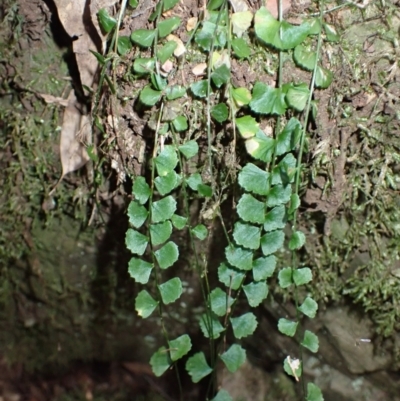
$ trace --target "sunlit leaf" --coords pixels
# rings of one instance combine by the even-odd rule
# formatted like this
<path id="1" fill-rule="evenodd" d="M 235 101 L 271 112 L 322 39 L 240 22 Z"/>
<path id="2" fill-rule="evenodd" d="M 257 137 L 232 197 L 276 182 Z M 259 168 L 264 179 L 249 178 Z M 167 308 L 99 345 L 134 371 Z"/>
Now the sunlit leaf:
<path id="1" fill-rule="evenodd" d="M 155 37 L 156 33 L 156 30 L 139 29 L 132 32 L 131 37 L 132 42 L 133 42 L 141 46 L 146 48 L 151 46 Z"/>
<path id="2" fill-rule="evenodd" d="M 274 230 L 276 231 L 269 232 L 262 236 L 261 239 L 261 245 L 263 254 L 266 256 L 270 255 L 283 248 L 284 240 L 284 236 L 285 238 L 284 232 L 281 230 Z"/>

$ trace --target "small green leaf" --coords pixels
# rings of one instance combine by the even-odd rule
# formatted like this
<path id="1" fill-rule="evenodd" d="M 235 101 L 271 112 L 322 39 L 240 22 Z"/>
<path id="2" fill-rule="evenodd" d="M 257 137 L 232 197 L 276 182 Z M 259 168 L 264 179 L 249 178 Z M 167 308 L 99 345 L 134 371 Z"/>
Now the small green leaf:
<path id="1" fill-rule="evenodd" d="M 261 282 L 253 282 L 243 286 L 243 289 L 246 296 L 251 307 L 257 307 L 268 295 L 268 289 L 267 284 L 263 281 Z"/>
<path id="2" fill-rule="evenodd" d="M 241 107 L 245 105 L 248 105 L 251 100 L 251 93 L 248 89 L 243 87 L 235 88 L 231 87 L 231 94 L 237 106 L 237 107 Z M 237 124 L 237 119 L 236 122 Z"/>
<path id="3" fill-rule="evenodd" d="M 316 315 L 318 309 L 318 305 L 316 301 L 310 297 L 308 297 L 304 300 L 303 304 L 298 307 L 298 311 L 299 309 L 302 313 L 310 318 L 314 318 Z"/>
<path id="4" fill-rule="evenodd" d="M 168 350 L 163 346 L 164 347 L 159 348 L 152 356 L 150 360 L 150 364 L 153 372 L 156 377 L 161 377 L 164 372 L 168 370 L 172 363 Z"/>
<path id="5" fill-rule="evenodd" d="M 276 267 L 276 257 L 273 255 L 272 255 L 265 257 L 261 257 L 253 261 L 253 277 L 254 281 L 260 281 L 265 280 L 273 275 L 274 272 Z"/>
<path id="6" fill-rule="evenodd" d="M 190 88 L 193 94 L 198 97 L 201 98 L 205 98 L 207 95 L 207 90 L 208 84 L 207 80 L 201 80 L 191 84 Z"/>
<path id="7" fill-rule="evenodd" d="M 212 195 L 212 188 L 210 186 L 202 184 L 199 184 L 197 188 L 198 191 L 201 196 L 206 197 L 211 197 Z"/>
<path id="8" fill-rule="evenodd" d="M 231 397 L 227 391 L 223 389 L 222 389 L 220 390 L 219 390 L 215 397 L 210 400 L 212 401 L 233 401 Z"/>
<path id="9" fill-rule="evenodd" d="M 132 7 L 133 9 L 137 8 L 137 7 L 139 3 L 139 1 L 137 0 L 129 0 L 129 4 L 131 8 Z"/>
<path id="10" fill-rule="evenodd" d="M 281 269 L 278 274 L 279 285 L 282 289 L 287 288 L 293 284 L 293 279 L 292 277 L 293 271 L 290 267 L 286 267 L 286 268 Z"/>
<path id="11" fill-rule="evenodd" d="M 289 375 L 296 378 L 298 381 L 302 374 L 302 370 L 301 361 L 298 359 L 291 359 L 290 356 L 287 356 L 284 361 L 284 371 Z"/>
<path id="12" fill-rule="evenodd" d="M 237 205 L 237 212 L 240 218 L 244 220 L 244 221 L 261 224 L 265 221 L 265 204 L 259 201 L 249 194 L 243 194 L 239 201 Z"/>
<path id="13" fill-rule="evenodd" d="M 321 391 L 319 387 L 312 383 L 308 383 L 307 386 L 307 396 L 306 401 L 324 401 L 324 398 Z"/>
<path id="14" fill-rule="evenodd" d="M 220 87 L 228 82 L 230 78 L 230 71 L 226 64 L 222 64 L 222 65 L 214 70 L 211 75 L 211 79 L 214 84 L 217 88 L 221 88 Z"/>
<path id="15" fill-rule="evenodd" d="M 270 162 L 274 152 L 275 144 L 275 140 L 272 138 L 266 136 L 260 129 L 255 136 L 246 140 L 245 144 L 247 152 L 254 158 L 262 161 L 266 163 Z"/>
<path id="16" fill-rule="evenodd" d="M 155 37 L 156 33 L 156 30 L 139 29 L 134 31 L 133 31 L 131 35 L 131 41 L 141 46 L 146 48 L 151 46 Z"/>
<path id="17" fill-rule="evenodd" d="M 159 193 L 163 196 L 168 194 L 180 184 L 181 178 L 179 174 L 178 174 L 173 170 L 168 173 L 164 176 L 159 176 L 155 178 L 154 182 L 157 189 Z"/>
<path id="18" fill-rule="evenodd" d="M 224 0 L 211 0 L 207 2 L 207 10 L 214 11 L 212 10 L 217 10 L 224 2 Z"/>
<path id="19" fill-rule="evenodd" d="M 213 119 L 220 123 L 222 123 L 228 119 L 229 113 L 228 107 L 227 107 L 225 103 L 219 103 L 211 108 L 211 115 Z"/>
<path id="20" fill-rule="evenodd" d="M 245 276 L 245 273 L 239 270 L 224 263 L 221 263 L 218 269 L 218 275 L 219 281 L 229 288 L 235 290 L 239 289 L 242 283 Z"/>
<path id="21" fill-rule="evenodd" d="M 127 213 L 129 218 L 129 223 L 133 225 L 136 228 L 140 228 L 143 224 L 147 218 L 148 214 L 148 213 L 147 209 L 143 206 L 136 200 L 130 202 Z"/>
<path id="22" fill-rule="evenodd" d="M 315 334 L 308 330 L 305 330 L 303 341 L 302 340 L 301 345 L 308 349 L 312 352 L 314 353 L 318 352 L 319 346 L 319 342 L 318 338 Z"/>
<path id="23" fill-rule="evenodd" d="M 209 298 L 210 298 L 210 303 L 211 309 L 213 313 L 218 316 L 225 316 L 227 312 L 227 307 L 229 308 L 233 303 L 234 299 L 233 299 L 224 292 L 221 288 L 218 287 L 211 291 Z"/>
<path id="24" fill-rule="evenodd" d="M 151 213 L 152 223 L 156 223 L 164 221 L 170 219 L 176 210 L 176 200 L 170 195 L 160 200 L 155 202 L 151 206 Z"/>
<path id="25" fill-rule="evenodd" d="M 325 32 L 327 41 L 332 42 L 338 42 L 340 38 L 339 34 L 337 32 L 335 27 L 329 24 L 324 23 L 323 25 Z"/>
<path id="26" fill-rule="evenodd" d="M 159 33 L 159 37 L 161 38 L 165 37 L 178 28 L 181 23 L 181 19 L 180 18 L 175 16 L 158 22 L 158 25 L 157 25 Z"/>
<path id="27" fill-rule="evenodd" d="M 200 327 L 203 334 L 206 338 L 210 338 L 215 339 L 219 338 L 221 333 L 225 331 L 225 329 L 220 322 L 217 316 L 213 313 L 211 313 L 211 321 L 210 318 L 210 314 L 203 314 L 200 319 Z"/>
<path id="28" fill-rule="evenodd" d="M 246 224 L 240 222 L 236 222 L 234 229 L 233 236 L 237 244 L 246 248 L 257 250 L 260 246 L 261 229 L 258 227 L 252 225 Z"/>
<path id="29" fill-rule="evenodd" d="M 154 300 L 151 296 L 146 290 L 142 290 L 138 295 L 136 298 L 135 305 L 135 310 L 137 311 L 138 315 L 142 317 L 143 318 L 148 318 L 157 306 L 158 302 Z"/>
<path id="30" fill-rule="evenodd" d="M 299 268 L 294 270 L 293 273 L 293 280 L 297 287 L 298 286 L 303 285 L 309 283 L 312 279 L 312 273 L 310 268 L 306 267 L 304 268 Z"/>
<path id="31" fill-rule="evenodd" d="M 281 133 L 278 134 L 276 144 L 276 155 L 282 155 L 295 149 L 296 146 L 300 138 L 302 126 L 299 120 L 293 117 L 289 121 L 284 128 Z"/>
<path id="32" fill-rule="evenodd" d="M 270 190 L 267 197 L 267 206 L 272 207 L 287 203 L 290 199 L 292 189 L 290 185 L 274 185 Z"/>
<path id="33" fill-rule="evenodd" d="M 284 240 L 285 236 L 283 230 L 274 230 L 276 231 L 269 232 L 262 236 L 261 239 L 261 243 L 262 251 L 265 256 L 267 256 L 274 253 L 283 248 Z"/>
<path id="34" fill-rule="evenodd" d="M 178 44 L 174 41 L 168 41 L 162 48 L 158 50 L 157 55 L 158 58 L 162 66 L 171 56 L 172 56 Z"/>
<path id="35" fill-rule="evenodd" d="M 306 106 L 307 102 L 309 98 L 310 92 L 307 85 L 303 83 L 296 85 L 291 85 L 287 92 L 286 97 L 286 103 L 295 110 L 300 112 L 304 110 Z"/>
<path id="36" fill-rule="evenodd" d="M 184 155 L 186 159 L 189 159 L 193 157 L 198 153 L 199 149 L 199 147 L 196 141 L 195 140 L 191 140 L 189 141 L 188 141 L 178 147 L 179 151 Z"/>
<path id="37" fill-rule="evenodd" d="M 179 299 L 182 293 L 182 283 L 180 279 L 176 277 L 175 277 L 162 284 L 158 286 L 162 300 L 164 304 L 168 304 L 174 302 L 178 299 Z"/>
<path id="38" fill-rule="evenodd" d="M 188 128 L 188 122 L 186 117 L 181 115 L 181 116 L 176 117 L 172 122 L 172 123 L 174 127 L 177 132 L 182 132 L 187 130 Z"/>
<path id="39" fill-rule="evenodd" d="M 331 71 L 327 69 L 320 66 L 318 66 L 316 71 L 315 86 L 319 88 L 324 89 L 328 88 L 331 83 L 333 79 L 333 75 Z"/>
<path id="40" fill-rule="evenodd" d="M 251 163 L 247 163 L 243 168 L 239 174 L 238 178 L 238 182 L 241 187 L 247 191 L 252 192 L 256 194 L 263 195 L 267 195 L 269 188 L 269 173 L 261 169 L 255 165 Z"/>
<path id="41" fill-rule="evenodd" d="M 172 223 L 175 228 L 179 230 L 183 229 L 186 225 L 187 221 L 187 218 L 185 217 L 174 214 L 171 218 Z"/>
<path id="42" fill-rule="evenodd" d="M 207 236 L 208 235 L 208 231 L 206 227 L 202 224 L 199 224 L 192 229 L 192 233 L 200 240 L 204 240 Z"/>
<path id="43" fill-rule="evenodd" d="M 215 47 L 224 47 L 227 41 L 227 31 L 225 26 L 219 25 L 217 27 L 216 23 L 208 20 L 203 22 L 202 29 L 198 31 L 195 36 L 195 41 L 203 50 L 207 51 L 211 50 L 212 43 Z"/>
<path id="44" fill-rule="evenodd" d="M 295 177 L 297 160 L 292 153 L 287 153 L 284 157 L 273 170 L 271 182 L 272 185 L 284 185 L 286 189 L 286 185 L 293 182 Z"/>
<path id="45" fill-rule="evenodd" d="M 146 85 L 141 91 L 139 97 L 140 102 L 147 106 L 152 106 L 156 104 L 161 98 L 162 94 L 162 91 L 153 90 L 150 85 Z"/>
<path id="46" fill-rule="evenodd" d="M 264 226 L 264 230 L 267 232 L 285 228 L 287 221 L 286 210 L 285 206 L 281 205 L 274 208 L 267 213 L 265 220 Z"/>
<path id="47" fill-rule="evenodd" d="M 102 66 L 108 61 L 104 56 L 99 53 L 89 49 L 90 52 L 94 55 L 101 66 Z M 96 126 L 99 125 L 98 119 L 96 122 Z"/>
<path id="48" fill-rule="evenodd" d="M 182 97 L 186 95 L 186 88 L 182 86 L 178 85 L 174 85 L 172 86 L 168 86 L 165 91 L 167 100 L 174 100 Z"/>
<path id="49" fill-rule="evenodd" d="M 246 362 L 246 353 L 244 349 L 239 345 L 237 344 L 233 344 L 229 349 L 220 356 L 221 359 L 224 363 L 228 370 L 232 373 L 238 370 L 241 365 Z"/>
<path id="50" fill-rule="evenodd" d="M 288 214 L 292 214 L 295 210 L 299 208 L 300 204 L 300 198 L 297 193 L 293 194 L 292 194 L 290 198 L 289 206 L 288 210 Z"/>
<path id="51" fill-rule="evenodd" d="M 144 235 L 132 229 L 127 229 L 125 240 L 126 246 L 132 253 L 136 254 L 141 255 L 145 252 L 148 242 L 148 238 Z"/>
<path id="52" fill-rule="evenodd" d="M 262 82 L 256 82 L 253 88 L 252 99 L 249 104 L 251 110 L 257 113 L 264 114 L 272 114 L 281 115 L 285 113 L 286 107 L 285 96 L 281 89 L 269 86 Z"/>
<path id="53" fill-rule="evenodd" d="M 170 241 L 167 243 L 161 248 L 154 252 L 154 254 L 161 269 L 166 269 L 171 266 L 178 260 L 179 256 L 179 251 L 178 247 L 174 242 Z"/>
<path id="54" fill-rule="evenodd" d="M 133 196 L 134 194 L 136 200 L 141 204 L 145 204 L 147 201 L 151 193 L 151 190 L 144 177 L 140 176 L 135 178 L 133 185 Z"/>
<path id="55" fill-rule="evenodd" d="M 280 318 L 278 322 L 278 329 L 281 333 L 287 335 L 285 336 L 293 337 L 295 334 L 298 326 L 298 322 L 294 322 L 286 319 L 284 318 Z"/>
<path id="56" fill-rule="evenodd" d="M 235 122 L 241 136 L 245 139 L 247 139 L 255 136 L 259 130 L 259 125 L 255 119 L 255 118 L 248 115 L 244 116 L 236 119 Z"/>
<path id="57" fill-rule="evenodd" d="M 173 340 L 169 341 L 169 345 L 170 355 L 172 361 L 176 361 L 181 358 L 189 352 L 192 346 L 192 344 L 190 338 L 187 334 L 185 334 Z"/>
<path id="58" fill-rule="evenodd" d="M 117 50 L 119 55 L 124 55 L 129 51 L 131 50 L 132 46 L 132 44 L 129 37 L 125 36 L 120 36 L 118 39 Z"/>
<path id="59" fill-rule="evenodd" d="M 164 0 L 163 3 L 163 12 L 167 11 L 171 9 L 178 3 L 179 3 L 179 0 Z"/>
<path id="60" fill-rule="evenodd" d="M 154 72 L 155 64 L 155 58 L 136 58 L 133 64 L 133 71 L 138 74 L 149 74 L 153 72 Z"/>
<path id="61" fill-rule="evenodd" d="M 305 241 L 305 237 L 304 233 L 300 231 L 297 231 L 292 234 L 292 235 L 289 242 L 289 249 L 291 250 L 295 250 L 299 249 L 304 245 Z"/>
<path id="62" fill-rule="evenodd" d="M 188 359 L 185 366 L 194 383 L 198 383 L 202 379 L 208 375 L 212 373 L 213 369 L 209 366 L 206 360 L 205 356 L 203 352 L 199 352 L 194 355 Z"/>
<path id="63" fill-rule="evenodd" d="M 195 173 L 191 175 L 186 180 L 186 181 L 188 185 L 192 190 L 196 191 L 198 190 L 198 186 L 202 184 L 202 179 L 200 174 L 199 173 Z"/>
<path id="64" fill-rule="evenodd" d="M 314 51 L 309 50 L 305 47 L 303 45 L 299 45 L 295 48 L 293 56 L 295 61 L 298 66 L 304 69 L 309 71 L 313 71 L 315 66 L 316 58 L 316 52 Z"/>
<path id="65" fill-rule="evenodd" d="M 175 148 L 171 145 L 166 145 L 159 155 L 154 159 L 157 170 L 158 176 L 165 176 L 169 173 L 174 170 L 178 163 L 178 159 L 177 154 Z"/>
<path id="66" fill-rule="evenodd" d="M 160 75 L 155 73 L 152 73 L 150 77 L 150 80 L 154 88 L 158 91 L 163 91 L 167 86 L 167 80 Z"/>
<path id="67" fill-rule="evenodd" d="M 251 270 L 252 264 L 253 252 L 249 250 L 240 247 L 236 247 L 232 245 L 225 247 L 225 253 L 227 260 L 232 266 L 236 267 L 241 270 Z"/>
<path id="68" fill-rule="evenodd" d="M 153 267 L 154 267 L 154 265 L 150 263 L 137 258 L 132 257 L 130 261 L 128 267 L 128 272 L 131 277 L 137 282 L 143 284 L 147 284 L 148 281 Z"/>
<path id="69" fill-rule="evenodd" d="M 169 239 L 172 233 L 172 225 L 170 221 L 164 221 L 164 222 L 157 224 L 151 224 L 150 227 L 150 236 L 153 247 L 154 246 L 160 245 Z"/>
<path id="70" fill-rule="evenodd" d="M 253 334 L 257 326 L 257 319 L 253 313 L 250 312 L 236 318 L 230 318 L 231 323 L 233 331 L 235 338 L 240 339 L 248 336 Z"/>
<path id="71" fill-rule="evenodd" d="M 256 36 L 267 44 L 281 50 L 287 50 L 293 48 L 304 41 L 304 39 L 310 34 L 310 25 L 306 22 L 299 25 L 293 25 L 285 21 L 280 22 L 275 19 L 270 12 L 265 7 L 261 7 L 256 13 L 255 16 L 254 25 Z"/>
<path id="72" fill-rule="evenodd" d="M 99 24 L 102 29 L 105 33 L 109 33 L 116 26 L 117 20 L 112 17 L 111 17 L 106 9 L 103 8 L 98 11 L 97 15 L 99 22 Z"/>
<path id="73" fill-rule="evenodd" d="M 231 44 L 235 55 L 240 59 L 242 59 L 249 58 L 251 54 L 251 49 L 247 43 L 243 38 L 236 38 L 232 40 Z"/>

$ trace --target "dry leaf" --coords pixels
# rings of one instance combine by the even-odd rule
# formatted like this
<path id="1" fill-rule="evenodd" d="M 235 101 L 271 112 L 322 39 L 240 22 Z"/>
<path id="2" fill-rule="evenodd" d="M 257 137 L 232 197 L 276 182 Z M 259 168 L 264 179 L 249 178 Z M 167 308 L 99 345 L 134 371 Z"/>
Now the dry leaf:
<path id="1" fill-rule="evenodd" d="M 52 95 L 40 93 L 36 93 L 48 104 L 54 104 L 65 107 L 68 107 L 69 103 L 68 99 L 65 99 L 60 97 L 56 97 Z"/>
<path id="2" fill-rule="evenodd" d="M 242 12 L 238 12 L 233 14 L 232 17 L 232 29 L 234 34 L 238 37 L 242 37 L 243 33 L 250 27 L 253 17 L 253 15 L 251 11 L 244 11 Z"/>
<path id="3" fill-rule="evenodd" d="M 62 167 L 62 178 L 67 174 L 76 170 L 82 167 L 90 160 L 84 144 L 90 137 L 90 122 L 88 116 L 82 115 L 76 107 L 77 100 L 73 91 L 72 90 L 68 98 L 69 103 L 64 112 L 63 124 L 61 133 L 60 144 L 60 152 Z"/>
<path id="4" fill-rule="evenodd" d="M 180 38 L 172 34 L 171 34 L 166 37 L 166 39 L 169 41 L 174 41 L 177 45 L 173 53 L 175 57 L 179 57 L 183 55 L 186 51 L 186 48 L 184 44 Z"/>
<path id="5" fill-rule="evenodd" d="M 189 31 L 193 30 L 196 26 L 198 21 L 198 18 L 196 17 L 191 17 L 193 18 L 189 18 L 186 25 L 186 30 Z"/>
<path id="6" fill-rule="evenodd" d="M 245 0 L 229 0 L 233 9 L 235 13 L 239 12 L 243 12 L 248 10 L 248 6 Z"/>
<path id="7" fill-rule="evenodd" d="M 207 69 L 207 64 L 205 63 L 201 63 L 197 65 L 192 69 L 192 73 L 196 76 L 199 76 L 204 74 L 206 69 Z"/>
<path id="8" fill-rule="evenodd" d="M 171 60 L 167 60 L 161 67 L 161 70 L 167 74 L 168 74 L 173 70 L 174 66 L 174 65 Z"/>
<path id="9" fill-rule="evenodd" d="M 75 39 L 72 43 L 73 51 L 75 55 L 80 76 L 80 80 L 83 85 L 94 88 L 94 78 L 98 68 L 98 63 L 95 57 L 89 50 L 100 52 L 103 37 L 99 27 L 96 13 L 100 8 L 115 3 L 115 1 L 105 0 L 94 0 L 89 8 L 92 15 L 88 13 L 86 0 L 54 0 L 58 12 L 59 18 L 65 30 L 71 37 Z M 61 132 L 60 145 L 60 149 L 62 168 L 62 177 L 69 173 L 82 167 L 89 159 L 86 148 L 82 142 L 91 143 L 91 126 L 88 116 L 81 114 L 78 109 L 78 102 L 73 91 L 68 98 L 68 105 L 64 112 L 63 122 Z"/>

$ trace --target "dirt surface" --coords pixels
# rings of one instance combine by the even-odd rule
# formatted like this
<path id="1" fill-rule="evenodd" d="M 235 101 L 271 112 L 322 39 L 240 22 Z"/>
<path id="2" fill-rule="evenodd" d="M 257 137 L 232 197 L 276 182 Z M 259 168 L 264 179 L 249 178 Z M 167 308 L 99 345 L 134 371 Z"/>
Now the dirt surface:
<path id="1" fill-rule="evenodd" d="M 358 326 L 350 311 L 333 308 L 318 320 L 314 328 L 322 338 L 320 360 L 309 357 L 305 372 L 325 389 L 327 400 L 394 401 L 398 388 L 400 311 L 394 307 L 400 300 L 398 230 L 400 139 L 400 83 L 398 33 L 400 25 L 399 2 L 392 0 L 384 6 L 367 2 L 351 4 L 329 12 L 326 20 L 340 32 L 341 41 L 323 46 L 322 62 L 333 71 L 334 81 L 328 89 L 315 91 L 314 100 L 319 112 L 310 124 L 304 178 L 300 228 L 307 233 L 306 252 L 301 256 L 304 263 L 313 267 L 318 287 L 309 289 L 322 304 L 345 299 L 352 305 L 357 301 L 362 311 Z M 45 342 L 27 342 L 20 355 L 43 353 L 42 361 L 62 353 L 66 373 L 55 376 L 28 373 L 25 360 L 7 368 L 6 357 L 0 366 L 0 395 L 4 401 L 85 399 L 148 400 L 174 399 L 175 390 L 164 380 L 156 380 L 145 361 L 154 344 L 139 344 L 143 354 L 128 346 L 132 330 L 140 337 L 138 322 L 132 325 L 132 306 L 129 300 L 135 290 L 127 285 L 126 258 L 118 247 L 98 254 L 91 249 L 122 238 L 103 226 L 92 243 L 81 248 L 85 255 L 76 254 L 63 242 L 71 259 L 64 264 L 62 255 L 48 253 L 49 265 L 61 265 L 56 269 L 46 268 L 46 251 L 30 253 L 28 279 L 12 291 L 23 290 L 25 295 L 15 297 L 16 326 L 23 339 L 30 327 L 46 327 Z M 88 199 L 97 199 L 86 214 L 91 223 L 101 225 L 102 214 L 112 220 L 130 196 L 128 175 L 142 175 L 152 152 L 158 105 L 146 108 L 139 104 L 138 94 L 148 82 L 147 78 L 130 74 L 134 58 L 150 56 L 150 51 L 133 48 L 126 55 L 119 57 L 115 70 L 106 71 L 118 88 L 115 97 L 107 84 L 100 93 L 97 112 L 102 116 L 101 127 L 93 140 L 104 163 L 106 182 L 93 189 L 83 189 L 95 174 L 90 160 L 84 173 L 68 176 L 63 184 L 73 195 L 72 204 L 85 204 Z M 72 85 L 79 94 L 76 105 L 80 115 L 87 115 L 87 106 L 77 64 L 72 51 L 72 42 L 57 19 L 57 7 L 51 2 L 19 0 L 14 34 L 19 30 L 17 50 L 34 62 L 18 65 L 8 60 L 1 60 L 1 71 L 27 112 L 34 114 L 49 100 L 57 106 L 66 100 Z M 286 381 L 276 373 L 284 352 L 295 344 L 284 341 L 274 328 L 276 309 L 262 312 L 262 323 L 256 340 L 248 345 L 261 369 L 246 365 L 231 389 L 240 395 L 250 379 L 254 386 L 246 390 L 253 400 L 261 399 L 280 383 L 279 392 L 267 399 L 296 400 L 294 383 Z M 273 86 L 276 81 L 276 55 L 255 44 L 254 56 L 247 60 L 231 59 L 232 84 L 251 89 L 257 80 Z M 243 155 L 229 123 L 225 126 L 214 124 L 213 139 L 216 169 L 230 184 L 236 175 Z M 184 112 L 189 118 L 189 137 L 196 138 L 203 148 L 196 163 L 201 166 L 204 183 L 210 182 L 204 148 L 207 142 L 201 102 L 189 98 L 171 105 L 164 115 Z M 172 84 L 187 86 L 205 77 L 205 53 L 191 50 L 171 67 L 159 66 Z M 133 30 L 153 27 L 148 20 L 155 2 L 142 1 L 136 10 L 128 10 L 119 34 L 129 36 Z M 173 13 L 184 21 L 175 33 L 186 45 L 193 39 L 185 27 L 190 18 L 199 16 L 204 8 L 200 1 L 180 1 Z M 46 169 L 46 196 L 41 196 L 37 213 L 52 214 L 56 199 L 49 193 L 62 173 L 60 164 L 53 161 L 51 175 Z M 38 76 L 32 74 L 36 67 L 34 56 L 47 49 L 50 40 L 68 48 L 67 52 L 52 59 Z M 334 339 L 364 328 L 373 343 L 367 352 L 352 355 L 354 345 Z M 285 15 L 292 22 L 317 11 L 313 5 L 305 2 L 285 2 Z M 44 313 L 42 306 L 54 302 L 75 306 L 82 317 L 75 321 L 61 309 Z M 309 75 L 287 61 L 283 81 L 307 82 Z M 220 228 L 207 223 L 215 240 L 206 251 L 217 261 L 221 258 Z M 75 332 L 81 333 L 93 352 L 86 359 L 69 339 Z M 22 219 L 31 252 L 40 242 L 30 236 L 35 226 L 31 219 Z M 203 217 L 214 207 L 193 203 L 193 211 Z M 61 152 L 53 135 L 52 154 L 57 161 Z M 155 337 L 159 336 L 157 324 L 151 322 L 141 330 L 152 330 Z M 74 360 L 97 359 L 104 352 L 105 361 L 86 364 Z M 199 305 L 197 294 L 184 299 L 194 308 Z M 67 62 L 62 71 L 56 68 L 63 56 Z M 263 120 L 260 125 L 264 130 L 275 122 Z M 179 267 L 183 269 L 192 261 L 190 254 Z M 12 103 L 8 92 L 2 94 L 2 101 Z M 254 11 L 260 7 L 259 2 L 248 1 Z M 115 341 L 101 341 L 104 332 Z M 116 5 L 109 5 L 110 14 L 116 15 Z M 341 332 L 332 334 L 332 321 Z M 184 318 L 194 318 L 189 307 Z M 263 389 L 262 394 L 250 393 L 255 388 Z M 102 322 L 94 331 L 92 321 Z M 2 32 L 9 40 L 14 32 Z M 284 303 L 277 288 L 275 297 Z M 86 289 L 90 296 L 86 301 L 83 296 Z M 233 213 L 229 203 L 226 215 Z M 13 331 L 10 338 L 20 339 Z M 234 205 L 230 192 L 227 200 Z M 97 274 L 94 285 L 90 279 Z M 115 225 L 125 225 L 116 219 Z M 267 337 L 270 347 L 264 346 Z M 118 284 L 123 290 L 117 294 Z M 192 394 L 194 400 L 200 393 Z"/>

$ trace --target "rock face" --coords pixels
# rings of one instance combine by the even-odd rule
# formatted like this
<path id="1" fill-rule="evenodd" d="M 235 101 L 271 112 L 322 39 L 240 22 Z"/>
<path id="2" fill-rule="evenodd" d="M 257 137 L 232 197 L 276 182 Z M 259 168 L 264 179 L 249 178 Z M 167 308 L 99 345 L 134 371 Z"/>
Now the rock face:
<path id="1" fill-rule="evenodd" d="M 355 316 L 346 308 L 337 308 L 325 311 L 320 318 L 327 332 L 327 337 L 329 342 L 336 351 L 340 354 L 347 369 L 354 374 L 364 374 L 374 372 L 388 368 L 392 362 L 392 355 L 388 354 L 383 351 L 377 351 L 374 342 L 374 333 L 371 321 L 366 316 L 359 319 Z"/>

